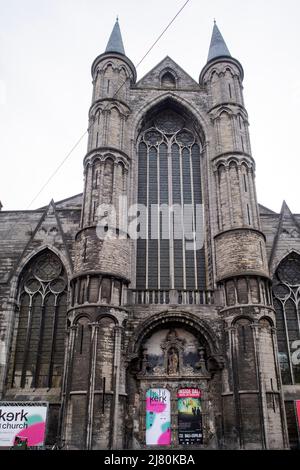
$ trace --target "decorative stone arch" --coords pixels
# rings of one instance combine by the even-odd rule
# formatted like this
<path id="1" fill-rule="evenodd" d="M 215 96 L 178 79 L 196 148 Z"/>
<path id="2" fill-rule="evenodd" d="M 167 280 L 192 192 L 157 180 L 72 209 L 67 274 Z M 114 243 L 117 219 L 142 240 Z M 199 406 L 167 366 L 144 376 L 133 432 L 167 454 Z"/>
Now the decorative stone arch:
<path id="1" fill-rule="evenodd" d="M 214 167 L 215 167 L 215 171 L 218 171 L 223 168 L 222 167 L 226 168 L 227 164 L 227 161 L 226 161 L 222 159 L 223 160 L 217 160 L 219 161 L 215 162 Z"/>
<path id="2" fill-rule="evenodd" d="M 91 322 L 91 318 L 89 314 L 79 312 L 74 318 L 70 325 L 71 327 L 74 326 L 78 326 L 81 319 L 86 319 L 90 322 Z"/>
<path id="3" fill-rule="evenodd" d="M 276 261 L 273 266 L 274 266 L 271 273 L 269 274 L 272 276 L 274 276 L 277 271 L 277 270 L 282 262 L 285 261 L 286 258 L 292 254 L 294 254 L 298 256 L 300 260 L 300 250 L 298 250 L 294 248 L 289 248 L 291 249 L 285 251 L 287 252 L 283 255 L 282 255 L 280 259 L 276 257 Z"/>
<path id="4" fill-rule="evenodd" d="M 225 74 L 227 71 L 231 73 L 232 77 L 234 76 L 234 73 L 231 67 L 227 64 L 224 68 L 223 71 Z"/>
<path id="5" fill-rule="evenodd" d="M 227 114 L 230 118 L 232 118 L 234 114 L 233 110 L 229 108 L 226 106 L 222 106 L 222 107 L 218 109 L 215 115 L 215 119 L 220 119 L 223 114 Z"/>
<path id="6" fill-rule="evenodd" d="M 239 162 L 238 158 L 234 157 L 231 157 L 228 161 L 228 166 L 229 168 L 232 164 L 233 165 L 237 167 L 239 166 Z"/>
<path id="7" fill-rule="evenodd" d="M 231 324 L 232 327 L 236 327 L 241 320 L 246 320 L 250 322 L 250 324 L 254 324 L 254 322 L 253 318 L 248 316 L 249 315 L 240 315 L 236 317 L 235 317 Z"/>
<path id="8" fill-rule="evenodd" d="M 10 291 L 10 299 L 17 299 L 17 293 L 20 276 L 26 267 L 31 261 L 35 257 L 42 254 L 42 252 L 48 250 L 56 255 L 60 260 L 67 273 L 68 282 L 72 275 L 72 268 L 67 256 L 60 251 L 55 247 L 48 244 L 44 244 L 36 250 L 31 252 L 27 255 L 23 257 L 14 272 L 11 278 L 10 282 L 11 286 Z"/>
<path id="9" fill-rule="evenodd" d="M 268 323 L 270 328 L 274 328 L 275 325 L 274 324 L 273 319 L 264 315 L 260 319 L 259 317 L 258 324 L 260 327 L 263 321 L 269 322 Z"/>
<path id="10" fill-rule="evenodd" d="M 247 172 L 252 170 L 253 168 L 253 167 L 252 163 L 245 159 L 242 159 L 240 162 L 241 170 L 244 167 Z"/>
<path id="11" fill-rule="evenodd" d="M 98 66 L 97 70 L 100 72 L 101 72 L 105 73 L 106 69 L 110 66 L 115 70 L 116 69 L 116 65 L 114 63 L 111 59 L 107 60 L 106 62 L 102 63 L 102 67 Z"/>
<path id="12" fill-rule="evenodd" d="M 121 65 L 118 67 L 118 71 L 121 72 L 123 70 L 125 72 L 126 78 L 129 78 L 130 77 L 126 68 L 126 67 L 123 66 L 125 65 Z"/>
<path id="13" fill-rule="evenodd" d="M 159 79 L 161 82 L 161 78 L 167 73 L 170 73 L 174 78 L 176 81 L 177 82 L 179 78 L 177 72 L 171 67 L 167 66 L 160 71 L 159 75 Z"/>
<path id="14" fill-rule="evenodd" d="M 96 316 L 96 323 L 98 323 L 103 319 L 107 318 L 113 321 L 114 325 L 116 326 L 120 326 L 118 318 L 115 318 L 117 317 L 113 315 L 108 313 L 101 313 Z"/>
<path id="15" fill-rule="evenodd" d="M 144 117 L 148 115 L 166 104 L 167 106 L 176 108 L 190 117 L 193 122 L 197 124 L 198 130 L 198 134 L 202 147 L 204 147 L 206 140 L 206 135 L 208 135 L 208 129 L 210 126 L 208 119 L 199 112 L 197 108 L 192 105 L 183 98 L 178 96 L 172 92 L 167 92 L 154 99 L 136 113 L 133 118 L 131 139 L 136 142 L 142 126 Z"/>
<path id="16" fill-rule="evenodd" d="M 159 75 L 159 79 L 161 87 L 175 89 L 178 87 L 178 76 L 174 70 L 172 68 L 168 67 L 161 71 Z M 164 82 L 166 77 L 169 82 L 164 84 L 163 82 Z"/>
<path id="17" fill-rule="evenodd" d="M 216 335 L 207 324 L 204 320 L 200 319 L 193 314 L 188 312 L 175 312 L 165 311 L 155 315 L 141 324 L 137 329 L 130 342 L 128 348 L 128 355 L 134 357 L 137 355 L 145 339 L 150 336 L 150 334 L 159 328 L 167 326 L 171 324 L 177 324 L 191 330 L 199 335 L 203 339 L 209 350 L 211 356 L 220 356 L 219 342 Z"/>

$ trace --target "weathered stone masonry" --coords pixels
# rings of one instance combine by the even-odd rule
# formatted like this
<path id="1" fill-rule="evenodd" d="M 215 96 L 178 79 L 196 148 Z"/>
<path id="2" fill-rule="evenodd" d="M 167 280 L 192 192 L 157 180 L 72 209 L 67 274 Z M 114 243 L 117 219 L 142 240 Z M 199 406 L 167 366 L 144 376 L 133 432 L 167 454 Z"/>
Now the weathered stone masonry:
<path id="1" fill-rule="evenodd" d="M 81 194 L 34 211 L 0 211 L 0 399 L 9 401 L 42 400 L 50 403 L 47 445 L 64 443 L 66 449 L 86 449 L 147 448 L 146 394 L 149 389 L 163 388 L 169 390 L 171 399 L 170 431 L 172 448 L 180 448 L 178 423 L 177 392 L 180 387 L 201 389 L 201 413 L 203 441 L 192 448 L 239 449 L 282 449 L 299 445 L 293 402 L 300 398 L 298 365 L 292 364 L 293 344 L 300 336 L 297 325 L 299 313 L 295 297 L 285 302 L 283 295 L 297 296 L 300 279 L 300 216 L 291 214 L 285 203 L 280 215 L 258 205 L 255 186 L 255 162 L 251 152 L 248 117 L 243 98 L 243 67 L 230 54 L 218 28 L 214 26 L 208 59 L 197 83 L 170 58 L 166 57 L 138 82 L 135 67 L 125 54 L 119 26 L 117 21 L 104 53 L 97 57 L 92 66 L 93 90 L 89 118 L 88 148 L 84 161 L 84 190 Z M 118 209 L 122 197 L 130 204 L 190 204 L 194 211 L 197 204 L 203 204 L 204 224 L 204 247 L 187 251 L 184 239 L 133 240 Z M 115 237 L 101 237 L 109 223 L 113 225 Z M 176 356 L 176 367 L 171 370 L 168 363 L 171 352 Z M 116 207 L 118 216 L 113 220 L 109 205 Z M 148 214 L 147 231 L 152 222 Z"/>

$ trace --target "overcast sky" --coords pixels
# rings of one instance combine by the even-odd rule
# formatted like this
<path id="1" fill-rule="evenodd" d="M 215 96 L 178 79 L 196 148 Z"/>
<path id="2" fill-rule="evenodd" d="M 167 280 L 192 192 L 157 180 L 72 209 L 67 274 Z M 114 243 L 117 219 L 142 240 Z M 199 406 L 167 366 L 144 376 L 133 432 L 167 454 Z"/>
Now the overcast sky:
<path id="1" fill-rule="evenodd" d="M 117 14 L 120 23 L 126 54 L 136 65 L 186 0 L 24 0 L 0 0 L 0 198 L 5 210 L 28 209 L 31 202 L 42 186 L 86 129 L 92 92 L 90 68 L 95 57 L 104 51 Z M 300 154 L 299 147 L 300 125 L 299 115 L 300 95 L 300 0 L 191 0 L 160 41 L 137 70 L 139 79 L 162 59 L 168 55 L 196 80 L 206 62 L 213 24 L 215 18 L 232 55 L 241 62 L 245 70 L 244 91 L 246 105 L 249 115 L 252 152 L 257 164 L 256 181 L 259 202 L 278 213 L 284 198 L 293 212 L 300 213 L 299 183 L 300 175 Z M 86 152 L 87 139 L 85 137 L 67 162 L 30 208 L 34 209 L 47 204 L 52 198 L 57 201 L 82 192 L 83 188 L 82 162 Z"/>

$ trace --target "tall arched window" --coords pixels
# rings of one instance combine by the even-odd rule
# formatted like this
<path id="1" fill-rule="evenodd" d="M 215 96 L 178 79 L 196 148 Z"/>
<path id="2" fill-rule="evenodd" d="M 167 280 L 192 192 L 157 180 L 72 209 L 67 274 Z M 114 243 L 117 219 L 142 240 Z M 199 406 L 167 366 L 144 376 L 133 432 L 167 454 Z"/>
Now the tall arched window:
<path id="1" fill-rule="evenodd" d="M 60 387 L 63 370 L 65 333 L 67 306 L 67 278 L 65 270 L 59 258 L 53 253 L 47 250 L 34 258 L 27 266 L 21 276 L 19 284 L 19 314 L 8 378 L 8 387 L 15 388 L 43 388 Z"/>
<path id="2" fill-rule="evenodd" d="M 276 312 L 277 333 L 280 365 L 283 384 L 300 384 L 300 365 L 299 363 L 300 355 L 299 351 L 300 347 L 300 256 L 292 251 L 279 265 L 273 279 L 273 295 Z"/>
<path id="3" fill-rule="evenodd" d="M 170 108 L 159 112 L 146 122 L 139 137 L 138 150 L 138 204 L 142 205 L 147 208 L 147 224 L 146 231 L 148 237 L 139 238 L 137 242 L 137 254 L 136 285 L 137 289 L 205 289 L 204 247 L 192 242 L 192 234 L 197 228 L 197 236 L 199 242 L 199 228 L 203 230 L 202 209 L 202 198 L 200 164 L 200 146 L 196 132 L 192 122 Z M 168 206 L 173 206 L 174 211 L 173 215 L 168 212 Z"/>

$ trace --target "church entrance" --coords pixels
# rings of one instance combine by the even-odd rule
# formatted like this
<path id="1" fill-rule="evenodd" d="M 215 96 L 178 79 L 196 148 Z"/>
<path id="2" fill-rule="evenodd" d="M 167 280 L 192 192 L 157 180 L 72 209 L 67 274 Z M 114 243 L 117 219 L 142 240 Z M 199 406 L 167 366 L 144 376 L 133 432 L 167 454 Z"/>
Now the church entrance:
<path id="1" fill-rule="evenodd" d="M 199 448 L 218 448 L 217 423 L 218 419 L 220 376 L 218 369 L 207 344 L 197 333 L 179 324 L 174 323 L 170 325 L 161 327 L 151 332 L 140 347 L 139 356 L 135 358 L 129 370 L 128 379 L 128 386 L 132 389 L 134 398 L 129 405 L 127 421 L 131 423 L 131 437 L 128 447 L 133 448 Z"/>

